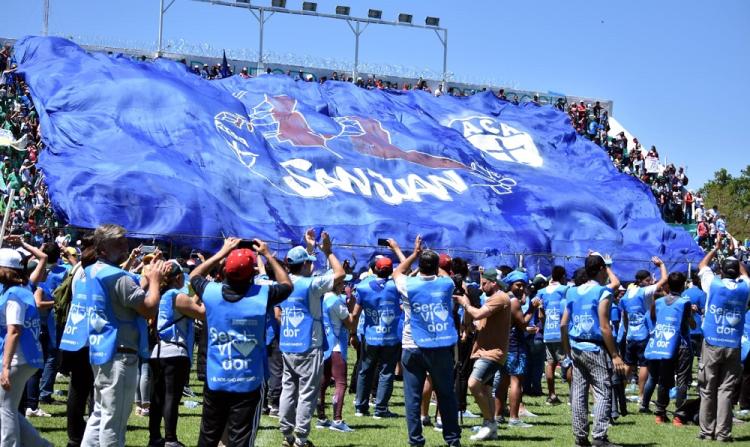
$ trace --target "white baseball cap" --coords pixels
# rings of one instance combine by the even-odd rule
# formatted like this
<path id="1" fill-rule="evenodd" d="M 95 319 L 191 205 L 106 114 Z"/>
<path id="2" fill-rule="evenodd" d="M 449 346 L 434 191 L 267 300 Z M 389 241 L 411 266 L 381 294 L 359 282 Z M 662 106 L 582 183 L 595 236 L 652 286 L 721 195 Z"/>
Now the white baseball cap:
<path id="1" fill-rule="evenodd" d="M 4 267 L 14 269 L 22 269 L 22 258 L 21 254 L 17 251 L 13 249 L 7 248 L 0 248 L 0 267 Z"/>

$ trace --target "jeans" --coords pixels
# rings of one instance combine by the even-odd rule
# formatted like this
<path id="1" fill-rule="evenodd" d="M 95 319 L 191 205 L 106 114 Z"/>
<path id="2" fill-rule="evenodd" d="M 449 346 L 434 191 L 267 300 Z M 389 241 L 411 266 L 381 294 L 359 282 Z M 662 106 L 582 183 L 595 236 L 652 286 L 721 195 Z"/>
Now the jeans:
<path id="1" fill-rule="evenodd" d="M 538 339 L 534 339 L 529 345 L 527 365 L 527 370 L 524 385 L 524 393 L 530 396 L 539 396 L 543 395 L 541 382 L 544 372 L 544 368 L 546 357 L 546 352 L 543 340 Z"/>
<path id="2" fill-rule="evenodd" d="M 648 364 L 649 378 L 644 389 L 643 401 L 642 406 L 648 409 L 648 403 L 655 387 L 658 386 L 655 415 L 661 416 L 665 416 L 667 407 L 670 399 L 669 394 L 671 389 L 675 384 L 675 372 L 677 364 L 677 358 L 672 359 L 650 360 Z"/>
<path id="3" fill-rule="evenodd" d="M 135 390 L 134 398 L 137 405 L 150 404 L 151 388 L 151 368 L 148 360 L 143 359 L 139 359 L 139 364 L 137 372 L 138 376 L 137 386 Z"/>
<path id="4" fill-rule="evenodd" d="M 40 333 L 39 338 L 43 353 L 43 357 L 45 360 L 45 364 L 43 368 L 36 371 L 34 375 L 26 382 L 25 399 L 25 407 L 33 410 L 37 410 L 40 398 L 47 398 L 51 397 L 55 379 L 56 369 L 55 367 L 57 355 L 57 350 L 53 345 L 47 326 L 43 325 L 40 329 Z"/>
<path id="5" fill-rule="evenodd" d="M 282 386 L 283 366 L 283 362 L 281 352 L 279 349 L 279 340 L 277 337 L 271 344 L 267 346 L 267 355 L 269 372 L 269 376 L 267 381 L 266 398 L 265 400 L 268 407 L 278 410 Z"/>
<path id="6" fill-rule="evenodd" d="M 19 404 L 25 389 L 26 382 L 36 373 L 38 369 L 26 364 L 11 366 L 9 376 L 11 386 L 9 390 L 0 389 L 0 446 L 5 447 L 34 446 L 52 446 L 49 442 L 43 439 L 32 425 L 18 411 Z"/>
<path id="7" fill-rule="evenodd" d="M 164 442 L 177 442 L 177 427 L 179 407 L 182 395 L 190 370 L 190 362 L 188 357 L 169 357 L 150 360 L 152 370 L 154 374 L 153 386 L 151 392 L 149 420 L 149 433 L 150 441 L 158 441 L 161 437 L 161 427 L 162 417 L 164 420 Z"/>
<path id="8" fill-rule="evenodd" d="M 325 399 L 326 391 L 333 381 L 335 385 L 334 395 L 332 399 L 333 405 L 333 415 L 334 421 L 338 421 L 342 420 L 342 412 L 346 390 L 347 370 L 347 365 L 343 358 L 341 352 L 332 352 L 331 357 L 324 362 L 324 372 L 321 382 L 321 386 L 317 409 L 318 414 L 318 418 L 322 420 L 327 419 Z"/>
<path id="9" fill-rule="evenodd" d="M 356 388 L 356 409 L 364 413 L 368 411 L 369 407 L 369 398 L 375 374 L 378 373 L 378 383 L 375 410 L 376 414 L 388 412 L 388 405 L 392 394 L 395 369 L 398 359 L 399 346 L 381 346 L 367 345 L 364 349 L 364 355 L 362 358 Z"/>
<path id="10" fill-rule="evenodd" d="M 437 348 L 409 348 L 403 349 L 402 358 L 404 385 L 404 395 L 409 442 L 410 446 L 425 446 L 420 415 L 420 407 L 424 383 L 429 372 L 437 398 L 443 425 L 443 438 L 449 446 L 460 445 L 461 429 L 458 423 L 458 405 L 454 389 L 454 359 L 453 346 Z"/>
<path id="11" fill-rule="evenodd" d="M 63 365 L 70 375 L 70 381 L 66 405 L 67 421 L 68 447 L 80 447 L 86 427 L 86 421 L 83 419 L 86 414 L 86 405 L 89 404 L 89 412 L 92 411 L 93 405 L 89 400 L 90 395 L 93 388 L 94 380 L 92 368 L 89 362 L 89 350 L 87 346 L 77 351 L 62 351 L 62 357 Z"/>
<path id="12" fill-rule="evenodd" d="M 138 380 L 138 355 L 130 353 L 116 353 L 110 362 L 100 365 L 92 365 L 94 376 L 94 409 L 88 420 L 82 444 L 88 447 L 111 446 L 124 446 L 127 421 L 131 412 Z"/>

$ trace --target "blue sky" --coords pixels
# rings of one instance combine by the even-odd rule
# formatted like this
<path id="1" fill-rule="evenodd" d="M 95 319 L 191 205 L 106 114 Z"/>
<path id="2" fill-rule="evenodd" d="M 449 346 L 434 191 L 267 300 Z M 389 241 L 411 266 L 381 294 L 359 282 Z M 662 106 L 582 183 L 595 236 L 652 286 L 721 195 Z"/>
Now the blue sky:
<path id="1" fill-rule="evenodd" d="M 750 71 L 750 2 L 739 0 L 706 1 L 684 0 L 641 0 L 588 2 L 581 0 L 470 1 L 319 0 L 318 11 L 333 12 L 337 4 L 350 5 L 353 15 L 366 16 L 368 8 L 382 9 L 384 18 L 395 19 L 399 12 L 412 13 L 415 23 L 422 23 L 426 15 L 438 16 L 449 31 L 449 72 L 477 80 L 492 79 L 525 89 L 613 99 L 615 117 L 645 145 L 653 144 L 672 162 L 687 166 L 692 187 L 698 187 L 722 167 L 735 174 L 750 163 L 745 127 L 750 120 L 750 91 L 747 87 Z M 104 41 L 155 43 L 158 29 L 159 0 L 51 0 L 50 27 L 51 34 L 80 35 Z M 230 49 L 258 49 L 257 21 L 246 11 L 183 0 L 177 0 L 165 17 L 165 39 Z M 267 52 L 353 61 L 353 35 L 344 22 L 284 15 L 276 15 L 266 23 L 265 44 Z M 361 37 L 360 62 L 406 66 L 441 71 L 442 50 L 436 35 L 424 31 L 372 25 Z M 42 33 L 42 0 L 4 0 L 0 18 L 0 38 Z M 302 0 L 288 0 L 288 8 L 301 8 Z M 259 0 L 252 3 L 268 5 L 271 0 Z"/>

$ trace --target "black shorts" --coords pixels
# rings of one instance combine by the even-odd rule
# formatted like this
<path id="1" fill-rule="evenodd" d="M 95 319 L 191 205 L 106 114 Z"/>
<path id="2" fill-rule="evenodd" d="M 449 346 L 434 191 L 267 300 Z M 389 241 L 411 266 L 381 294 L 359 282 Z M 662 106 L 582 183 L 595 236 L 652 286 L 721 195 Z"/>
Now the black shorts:
<path id="1" fill-rule="evenodd" d="M 645 349 L 647 345 L 648 340 L 643 340 L 641 341 L 627 341 L 625 346 L 625 350 L 623 358 L 625 364 L 629 366 L 646 366 L 646 360 L 644 356 Z"/>

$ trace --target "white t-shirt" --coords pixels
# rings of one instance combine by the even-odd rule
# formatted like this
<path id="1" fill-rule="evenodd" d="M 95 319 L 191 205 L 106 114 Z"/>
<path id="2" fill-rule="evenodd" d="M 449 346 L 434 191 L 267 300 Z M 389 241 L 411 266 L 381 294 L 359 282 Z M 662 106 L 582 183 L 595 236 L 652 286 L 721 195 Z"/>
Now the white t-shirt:
<path id="1" fill-rule="evenodd" d="M 3 309 L 0 310 L 0 326 L 5 327 L 12 325 L 19 325 L 23 327 L 25 316 L 25 306 L 13 300 L 7 300 Z M 14 356 L 11 362 L 11 366 L 13 366 L 26 363 L 21 347 L 20 342 L 19 341 Z"/>

